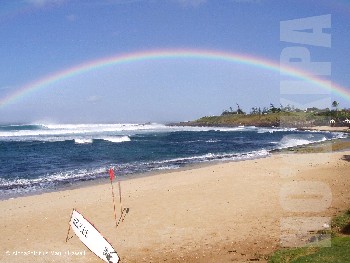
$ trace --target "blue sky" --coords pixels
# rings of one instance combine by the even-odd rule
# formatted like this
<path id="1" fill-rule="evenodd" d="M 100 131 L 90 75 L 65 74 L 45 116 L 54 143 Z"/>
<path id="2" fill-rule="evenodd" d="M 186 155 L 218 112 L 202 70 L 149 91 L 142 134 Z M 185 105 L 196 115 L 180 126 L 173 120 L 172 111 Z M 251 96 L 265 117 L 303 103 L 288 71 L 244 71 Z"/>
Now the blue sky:
<path id="1" fill-rule="evenodd" d="M 0 99 L 29 83 L 54 73 L 89 61 L 121 54 L 160 49 L 202 49 L 238 53 L 279 62 L 283 48 L 291 46 L 304 46 L 310 51 L 312 61 L 330 62 L 332 67 L 331 81 L 350 89 L 350 22 L 350 4 L 346 1 L 310 0 L 306 1 L 298 0 L 145 0 L 3 0 L 0 4 Z M 238 102 L 244 110 L 249 111 L 252 106 L 268 106 L 270 102 L 277 105 L 281 102 L 280 85 L 281 78 L 278 73 L 251 66 L 229 63 L 182 58 L 178 59 L 140 62 L 108 67 L 72 77 L 41 89 L 0 108 L 0 122 L 63 122 L 68 123 L 174 121 L 194 119 L 206 115 L 216 115 Z M 280 42 L 280 21 L 331 14 L 332 20 L 331 30 L 332 46 L 328 48 Z M 350 101 L 330 93 L 331 99 L 340 101 L 340 107 L 350 107 Z M 299 97 L 295 99 L 303 102 L 312 99 Z"/>

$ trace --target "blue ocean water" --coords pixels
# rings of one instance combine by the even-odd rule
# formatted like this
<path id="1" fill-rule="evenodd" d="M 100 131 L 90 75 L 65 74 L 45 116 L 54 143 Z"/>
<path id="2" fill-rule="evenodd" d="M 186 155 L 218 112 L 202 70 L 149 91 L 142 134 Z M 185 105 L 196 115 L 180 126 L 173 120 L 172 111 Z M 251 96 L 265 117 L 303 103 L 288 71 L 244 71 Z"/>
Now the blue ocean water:
<path id="1" fill-rule="evenodd" d="M 99 178 L 108 178 L 107 170 L 111 167 L 115 168 L 117 175 L 123 176 L 157 170 L 175 169 L 189 164 L 223 160 L 239 160 L 263 157 L 269 155 L 271 150 L 290 147 L 338 138 L 344 135 L 338 133 L 298 131 L 294 129 L 262 128 L 252 127 L 224 128 L 180 127 L 171 127 L 160 124 L 87 124 L 71 125 L 67 124 L 55 125 L 0 125 L 0 198 L 6 198 L 28 193 L 34 193 L 45 190 L 54 190 L 64 186 L 73 185 L 77 182 L 92 180 Z"/>

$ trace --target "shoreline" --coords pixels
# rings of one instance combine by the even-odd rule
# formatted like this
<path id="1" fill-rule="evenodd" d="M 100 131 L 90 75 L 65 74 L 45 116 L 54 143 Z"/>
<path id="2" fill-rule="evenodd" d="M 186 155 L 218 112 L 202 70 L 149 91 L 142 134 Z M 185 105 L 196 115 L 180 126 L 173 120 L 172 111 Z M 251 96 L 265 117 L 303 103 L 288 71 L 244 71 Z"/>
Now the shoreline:
<path id="1" fill-rule="evenodd" d="M 298 128 L 298 130 L 305 131 L 320 131 L 320 132 L 324 131 L 335 132 L 339 132 L 350 133 L 350 127 L 344 126 L 335 127 L 327 126 L 312 126 L 310 127 L 306 127 Z"/>
<path id="2" fill-rule="evenodd" d="M 222 163 L 238 162 L 267 158 L 271 155 L 272 151 L 270 151 L 268 155 L 235 159 L 219 160 L 221 159 L 201 162 L 184 164 L 182 167 L 176 168 L 154 170 L 143 172 L 125 175 L 119 176 L 116 173 L 117 180 L 124 181 L 133 180 L 139 178 L 149 177 L 154 176 L 176 172 L 180 172 L 185 171 L 202 168 L 208 167 Z M 22 193 L 16 196 L 9 195 L 8 197 L 2 196 L 0 194 L 0 202 L 6 200 L 10 200 L 18 198 L 27 197 L 38 195 L 69 190 L 73 190 L 93 186 L 104 185 L 110 183 L 109 176 L 107 169 L 106 170 L 106 175 L 104 178 L 100 178 L 83 181 L 79 181 L 68 185 L 62 185 L 56 188 L 52 189 L 44 189 L 33 192 L 28 192 Z"/>
<path id="3" fill-rule="evenodd" d="M 261 156 L 249 157 L 241 156 L 242 158 L 224 160 L 220 159 L 201 162 L 184 164 L 184 165 L 177 168 L 154 170 L 143 172 L 119 176 L 117 176 L 121 181 L 132 180 L 132 179 L 170 173 L 177 171 L 183 171 L 200 168 L 222 163 L 237 162 L 259 159 L 268 157 L 272 154 L 289 152 L 294 151 L 295 153 L 300 152 L 321 152 L 333 150 L 324 146 L 324 145 L 328 145 L 333 142 L 340 142 L 340 144 L 344 144 L 346 148 L 350 148 L 350 143 L 342 143 L 345 141 L 350 141 L 349 136 L 345 138 L 339 138 L 311 143 L 304 145 L 299 145 L 285 148 L 281 149 L 277 149 L 267 150 L 268 154 Z M 18 194 L 12 194 L 0 195 L 0 201 L 4 200 L 15 199 L 21 197 L 33 196 L 42 194 L 62 191 L 82 188 L 97 185 L 105 184 L 109 182 L 109 178 L 107 168 L 106 170 L 106 177 L 93 179 L 84 181 L 80 181 L 64 185 L 60 185 L 52 189 L 41 189 L 37 191 L 31 192 L 26 192 Z M 328 130 L 320 130 L 323 128 L 321 126 L 314 129 L 314 131 L 330 131 Z M 309 128 L 306 128 L 300 131 L 309 131 Z M 339 151 L 338 147 L 335 147 L 335 151 Z M 323 148 L 315 151 L 320 146 Z M 334 130 L 332 132 L 343 132 Z"/>
<path id="4" fill-rule="evenodd" d="M 272 252 L 280 247 L 279 241 L 281 233 L 279 221 L 282 218 L 294 215 L 282 209 L 279 199 L 279 194 L 283 184 L 295 181 L 318 181 L 326 183 L 332 189 L 332 204 L 325 210 L 315 215 L 320 216 L 332 216 L 348 207 L 350 200 L 348 173 L 350 162 L 341 159 L 345 155 L 350 155 L 350 149 L 339 152 L 326 152 L 299 154 L 292 152 L 281 152 L 268 157 L 237 162 L 222 162 L 180 171 L 175 170 L 164 173 L 130 179 L 122 182 L 123 206 L 130 209 L 123 223 L 116 229 L 114 224 L 110 185 L 108 177 L 105 183 L 83 187 L 0 201 L 2 238 L 3 248 L 0 252 L 0 261 L 11 262 L 54 262 L 98 262 L 96 257 L 75 237 L 65 243 L 70 214 L 73 207 L 78 209 L 82 214 L 92 221 L 118 252 L 122 262 L 180 262 L 239 262 L 252 260 L 264 262 Z M 34 255 L 13 254 L 14 251 L 28 251 L 61 252 L 60 255 L 48 255 L 42 258 Z M 77 256 L 67 255 L 66 251 L 83 252 Z M 298 216 L 314 216 L 314 213 L 298 213 Z"/>

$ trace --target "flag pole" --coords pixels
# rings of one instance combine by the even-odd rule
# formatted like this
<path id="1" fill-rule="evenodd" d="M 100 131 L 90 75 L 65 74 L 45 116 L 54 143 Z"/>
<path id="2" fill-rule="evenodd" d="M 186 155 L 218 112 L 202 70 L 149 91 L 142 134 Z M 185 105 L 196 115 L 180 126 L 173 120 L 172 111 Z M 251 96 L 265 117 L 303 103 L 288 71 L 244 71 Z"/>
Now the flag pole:
<path id="1" fill-rule="evenodd" d="M 66 238 L 66 242 L 68 242 L 69 235 L 71 227 L 70 222 L 71 221 L 74 209 L 73 209 L 71 213 L 70 219 L 69 220 L 69 224 L 68 222 L 69 226 Z"/>
<path id="2" fill-rule="evenodd" d="M 116 224 L 116 228 L 118 225 L 118 224 L 116 212 L 115 200 L 114 193 L 113 183 L 112 182 L 114 178 L 114 172 L 112 168 L 111 167 L 109 172 L 110 174 L 110 180 L 112 193 L 112 197 L 114 210 L 114 216 Z"/>
<path id="3" fill-rule="evenodd" d="M 123 216 L 123 212 L 122 199 L 121 188 L 120 179 L 118 182 L 119 191 L 119 195 L 120 207 L 122 222 L 124 219 L 122 218 Z"/>

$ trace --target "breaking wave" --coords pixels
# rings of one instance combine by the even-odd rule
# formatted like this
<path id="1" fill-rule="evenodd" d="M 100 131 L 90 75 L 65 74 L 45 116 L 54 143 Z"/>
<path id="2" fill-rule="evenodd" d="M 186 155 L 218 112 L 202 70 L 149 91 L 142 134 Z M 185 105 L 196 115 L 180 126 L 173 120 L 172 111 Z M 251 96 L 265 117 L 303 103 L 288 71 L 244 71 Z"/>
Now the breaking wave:
<path id="1" fill-rule="evenodd" d="M 202 163 L 214 161 L 237 161 L 260 158 L 268 156 L 272 150 L 297 146 L 338 138 L 344 138 L 346 134 L 325 132 L 303 132 L 292 129 L 249 127 L 222 128 L 218 127 L 170 127 L 162 124 L 148 123 L 146 124 L 54 124 L 46 125 L 37 124 L 23 125 L 0 125 L 0 149 L 6 149 L 0 152 L 0 196 L 17 196 L 23 193 L 34 193 L 40 191 L 54 190 L 64 185 L 69 185 L 81 181 L 93 180 L 99 178 L 108 178 L 107 167 L 117 167 L 119 174 L 124 176 L 152 171 L 175 169 L 190 164 Z"/>
<path id="2" fill-rule="evenodd" d="M 93 143 L 93 139 L 84 138 L 82 139 L 74 139 L 75 143 L 78 144 L 86 144 Z"/>
<path id="3" fill-rule="evenodd" d="M 278 144 L 280 149 L 287 148 L 289 148 L 298 146 L 307 145 L 313 143 L 320 142 L 328 140 L 327 138 L 323 136 L 297 135 L 298 136 L 292 135 L 287 135 L 282 138 L 282 139 Z"/>
<path id="4" fill-rule="evenodd" d="M 128 142 L 131 141 L 130 137 L 128 136 L 122 136 L 116 137 L 117 136 L 113 137 L 105 137 L 100 139 L 114 143 Z"/>

